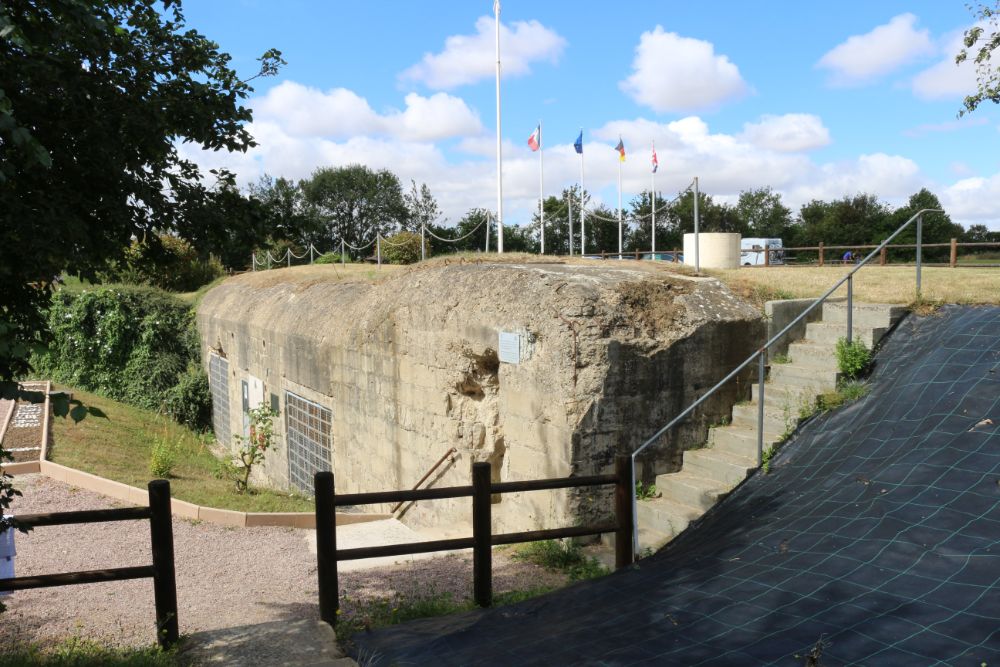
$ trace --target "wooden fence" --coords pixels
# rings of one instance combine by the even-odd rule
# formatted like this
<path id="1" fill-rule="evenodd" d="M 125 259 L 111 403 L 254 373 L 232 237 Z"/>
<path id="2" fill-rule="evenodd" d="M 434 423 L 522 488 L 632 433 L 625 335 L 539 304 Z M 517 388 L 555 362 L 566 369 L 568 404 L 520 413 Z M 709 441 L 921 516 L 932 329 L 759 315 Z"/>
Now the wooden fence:
<path id="1" fill-rule="evenodd" d="M 616 569 L 632 563 L 633 526 L 631 496 L 631 461 L 629 455 L 618 455 L 614 474 L 524 481 L 490 482 L 491 464 L 475 462 L 472 467 L 472 484 L 467 486 L 336 495 L 333 472 L 320 472 L 315 475 L 316 532 L 320 617 L 331 626 L 335 625 L 339 603 L 338 561 L 454 550 L 472 548 L 473 556 L 474 600 L 480 607 L 492 605 L 492 546 L 508 544 L 615 533 Z M 451 498 L 472 497 L 472 537 L 338 550 L 336 543 L 335 508 L 344 506 Z M 491 496 L 497 494 L 605 485 L 615 485 L 615 521 L 610 523 L 502 534 L 492 534 Z"/>
<path id="2" fill-rule="evenodd" d="M 158 644 L 166 648 L 174 645 L 178 639 L 177 601 L 173 541 L 170 506 L 170 488 L 167 480 L 155 480 L 148 483 L 149 506 L 114 509 L 19 515 L 13 519 L 15 528 L 32 529 L 47 526 L 148 519 L 150 523 L 152 549 L 152 564 L 148 565 L 0 579 L 0 591 L 11 591 L 69 585 L 128 580 L 151 577 L 153 581 Z"/>

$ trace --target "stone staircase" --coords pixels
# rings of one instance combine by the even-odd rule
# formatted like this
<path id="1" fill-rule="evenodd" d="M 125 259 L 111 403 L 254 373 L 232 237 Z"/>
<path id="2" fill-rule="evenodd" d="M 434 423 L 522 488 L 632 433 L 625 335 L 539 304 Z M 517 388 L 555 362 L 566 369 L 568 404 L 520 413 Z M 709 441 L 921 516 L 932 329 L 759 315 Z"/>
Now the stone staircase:
<path id="1" fill-rule="evenodd" d="M 640 551 L 660 548 L 708 510 L 722 497 L 738 485 L 756 468 L 758 401 L 760 387 L 755 383 L 752 388 L 752 401 L 733 406 L 731 423 L 711 427 L 705 448 L 684 451 L 682 470 L 657 476 L 656 487 L 660 497 L 638 501 L 637 508 Z M 795 429 L 801 417 L 810 414 L 819 394 L 836 388 L 838 376 L 835 348 L 837 340 L 846 334 L 847 316 L 846 301 L 828 301 L 823 305 L 822 320 L 806 324 L 806 338 L 789 344 L 787 364 L 771 362 L 764 402 L 764 450 Z M 863 304 L 855 302 L 852 323 L 853 335 L 871 348 L 908 312 L 905 307 L 882 304 Z"/>

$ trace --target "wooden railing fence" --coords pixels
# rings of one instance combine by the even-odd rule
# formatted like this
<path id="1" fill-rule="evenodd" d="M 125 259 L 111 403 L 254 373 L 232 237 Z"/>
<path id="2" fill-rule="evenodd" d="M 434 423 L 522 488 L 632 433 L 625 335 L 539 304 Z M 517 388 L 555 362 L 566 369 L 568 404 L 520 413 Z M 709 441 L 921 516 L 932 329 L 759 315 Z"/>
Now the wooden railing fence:
<path id="1" fill-rule="evenodd" d="M 473 554 L 474 601 L 483 608 L 492 605 L 492 546 L 508 544 L 615 533 L 616 569 L 633 563 L 633 528 L 631 494 L 631 458 L 627 455 L 616 456 L 614 474 L 523 481 L 491 482 L 491 464 L 475 462 L 472 467 L 472 484 L 467 486 L 336 495 L 333 472 L 320 472 L 315 474 L 316 534 L 320 616 L 327 623 L 335 626 L 339 605 L 338 561 L 472 548 Z M 472 497 L 472 537 L 427 541 L 414 543 L 338 550 L 336 540 L 335 507 L 462 497 Z M 615 485 L 615 520 L 609 523 L 501 534 L 492 534 L 491 496 L 497 494 L 605 485 Z"/>
<path id="2" fill-rule="evenodd" d="M 48 526 L 148 519 L 150 523 L 152 564 L 148 565 L 0 579 L 0 591 L 13 591 L 48 587 L 127 580 L 151 577 L 153 581 L 158 643 L 166 649 L 178 641 L 177 601 L 169 481 L 155 479 L 148 484 L 149 506 L 113 509 L 18 515 L 14 519 L 14 527 L 29 529 Z"/>

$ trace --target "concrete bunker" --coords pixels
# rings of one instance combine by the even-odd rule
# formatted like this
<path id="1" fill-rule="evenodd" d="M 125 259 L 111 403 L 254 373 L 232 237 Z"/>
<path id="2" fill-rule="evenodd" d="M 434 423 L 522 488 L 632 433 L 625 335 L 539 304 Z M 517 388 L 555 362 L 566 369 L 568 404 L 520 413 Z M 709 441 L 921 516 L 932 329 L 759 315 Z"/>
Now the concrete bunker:
<path id="1" fill-rule="evenodd" d="M 457 451 L 426 483 L 433 486 L 467 485 L 472 462 L 490 461 L 495 481 L 610 473 L 615 453 L 631 451 L 761 344 L 766 327 L 761 315 L 715 279 L 690 277 L 650 263 L 603 262 L 533 263 L 436 261 L 369 279 L 351 279 L 333 266 L 298 267 L 233 277 L 207 293 L 198 310 L 198 324 L 212 387 L 215 432 L 221 441 L 246 428 L 245 411 L 265 401 L 278 411 L 279 448 L 261 468 L 258 482 L 310 493 L 313 472 L 334 469 L 339 493 L 409 488 L 452 447 Z M 565 525 L 608 513 L 611 506 L 600 492 L 592 490 L 505 494 L 494 509 L 494 530 L 511 531 Z M 679 469 L 682 449 L 703 444 L 709 424 L 728 416 L 731 404 L 749 393 L 749 376 L 707 402 L 704 409 L 643 456 L 640 475 L 646 478 Z M 406 522 L 465 533 L 472 509 L 465 499 L 418 502 L 407 508 Z"/>

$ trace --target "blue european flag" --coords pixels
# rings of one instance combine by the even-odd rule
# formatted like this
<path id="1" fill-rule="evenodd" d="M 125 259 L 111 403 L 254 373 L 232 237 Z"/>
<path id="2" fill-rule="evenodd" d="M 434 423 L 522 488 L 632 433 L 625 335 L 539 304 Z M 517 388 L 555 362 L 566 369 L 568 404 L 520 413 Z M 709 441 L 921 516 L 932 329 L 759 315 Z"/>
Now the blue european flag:
<path id="1" fill-rule="evenodd" d="M 574 144 L 575 151 L 579 154 L 583 154 L 583 146 L 582 129 L 579 135 Z"/>

